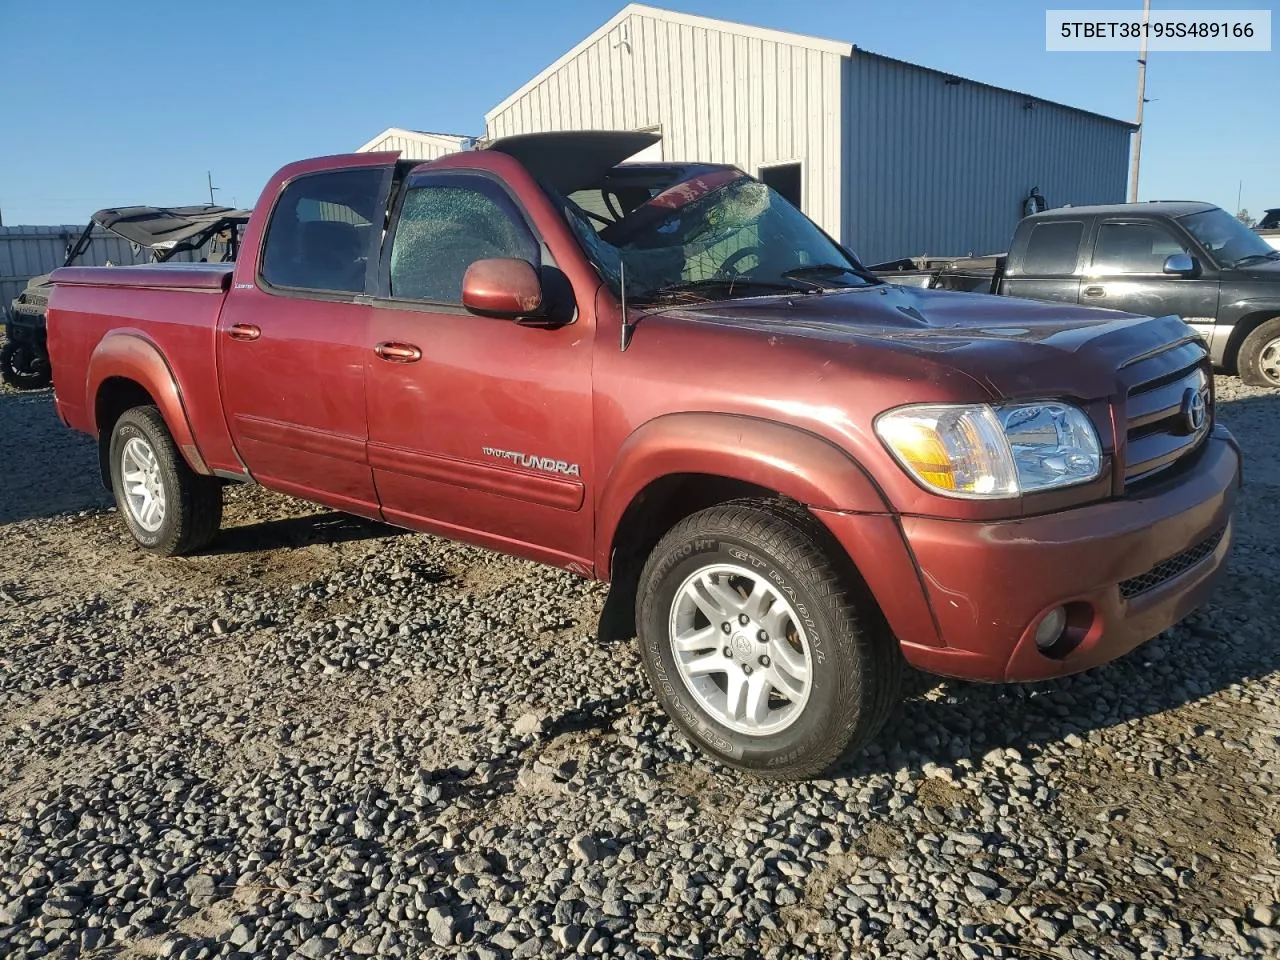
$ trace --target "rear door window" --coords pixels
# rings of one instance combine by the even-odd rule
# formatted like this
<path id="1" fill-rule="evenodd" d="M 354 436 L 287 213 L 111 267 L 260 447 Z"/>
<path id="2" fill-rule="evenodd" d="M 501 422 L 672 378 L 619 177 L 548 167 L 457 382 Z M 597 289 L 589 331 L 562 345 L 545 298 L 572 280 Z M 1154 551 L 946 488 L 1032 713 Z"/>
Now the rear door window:
<path id="1" fill-rule="evenodd" d="M 297 178 L 284 189 L 274 209 L 268 227 L 261 267 L 262 278 L 270 285 L 284 288 L 354 294 L 364 292 L 368 259 L 379 237 L 384 216 L 386 168 L 370 167 L 313 174 Z"/>
<path id="2" fill-rule="evenodd" d="M 1170 230 L 1161 224 L 1153 222 L 1105 222 L 1100 225 L 1092 262 L 1092 272 L 1096 275 L 1123 274 L 1161 274 L 1165 260 L 1171 255 L 1189 252 L 1184 244 L 1178 240 Z"/>
<path id="3" fill-rule="evenodd" d="M 1046 277 L 1069 276 L 1075 273 L 1080 245 L 1084 232 L 1084 223 L 1080 221 L 1052 221 L 1037 224 L 1033 227 L 1024 253 L 1022 273 L 1028 276 Z"/>

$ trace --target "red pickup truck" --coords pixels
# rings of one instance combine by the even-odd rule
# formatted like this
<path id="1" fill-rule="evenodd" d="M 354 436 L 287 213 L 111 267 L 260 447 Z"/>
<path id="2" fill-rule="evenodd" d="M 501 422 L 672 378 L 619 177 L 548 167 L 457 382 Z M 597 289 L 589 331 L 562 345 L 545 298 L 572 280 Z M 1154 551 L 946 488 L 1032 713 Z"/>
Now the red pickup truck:
<path id="1" fill-rule="evenodd" d="M 1216 421 L 1210 363 L 1197 336 L 1177 318 L 1151 319 L 1066 305 L 903 288 L 882 281 L 775 192 L 736 168 L 706 164 L 621 162 L 653 140 L 645 133 L 576 132 L 515 137 L 425 163 L 374 153 L 291 163 L 270 180 L 248 224 L 237 264 L 63 269 L 54 274 L 48 326 L 62 420 L 99 438 L 102 472 L 137 543 L 163 555 L 199 550 L 217 533 L 223 484 L 252 482 L 356 514 L 489 547 L 612 582 L 601 632 L 637 637 L 659 702 L 693 742 L 727 763 L 772 776 L 812 776 L 880 730 L 901 693 L 904 661 L 930 672 L 989 681 L 1026 681 L 1071 674 L 1113 659 L 1172 625 L 1204 601 L 1227 559 L 1240 469 L 1238 445 Z"/>

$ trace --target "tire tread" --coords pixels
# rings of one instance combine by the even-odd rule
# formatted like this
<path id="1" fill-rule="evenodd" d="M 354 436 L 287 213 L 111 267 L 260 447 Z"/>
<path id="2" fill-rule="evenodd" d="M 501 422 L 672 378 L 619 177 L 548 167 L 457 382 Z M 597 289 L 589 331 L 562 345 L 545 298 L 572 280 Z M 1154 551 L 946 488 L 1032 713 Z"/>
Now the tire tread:
<path id="1" fill-rule="evenodd" d="M 838 728 L 819 751 L 798 762 L 770 769 L 744 768 L 763 778 L 802 779 L 819 775 L 847 753 L 862 749 L 879 733 L 900 701 L 905 663 L 885 621 L 850 561 L 824 526 L 802 505 L 788 500 L 757 498 L 728 501 L 691 515 L 673 526 L 661 539 L 647 560 L 640 584 L 650 583 L 652 564 L 675 543 L 713 534 L 734 536 L 766 547 L 821 602 L 827 603 L 855 646 L 859 671 L 845 671 L 835 679 L 839 686 L 836 702 L 850 705 L 842 714 Z M 639 606 L 650 603 L 652 591 L 641 590 Z M 638 624 L 648 619 L 638 612 Z"/>
<path id="2" fill-rule="evenodd" d="M 132 423 L 149 436 L 163 474 L 173 479 L 178 495 L 178 501 L 175 522 L 166 536 L 154 546 L 144 548 L 161 555 L 178 556 L 196 552 L 209 544 L 220 530 L 222 515 L 222 483 L 216 478 L 195 473 L 181 455 L 158 408 L 154 406 L 138 406 L 124 411 L 113 426 L 113 433 L 124 423 Z M 112 463 L 113 477 L 117 466 Z"/>
<path id="3" fill-rule="evenodd" d="M 1280 336 L 1280 317 L 1275 317 L 1265 321 L 1249 333 L 1239 348 L 1236 365 L 1241 381 L 1248 385 L 1274 388 L 1278 385 L 1266 377 L 1261 371 L 1260 362 L 1262 351 L 1267 344 Z"/>

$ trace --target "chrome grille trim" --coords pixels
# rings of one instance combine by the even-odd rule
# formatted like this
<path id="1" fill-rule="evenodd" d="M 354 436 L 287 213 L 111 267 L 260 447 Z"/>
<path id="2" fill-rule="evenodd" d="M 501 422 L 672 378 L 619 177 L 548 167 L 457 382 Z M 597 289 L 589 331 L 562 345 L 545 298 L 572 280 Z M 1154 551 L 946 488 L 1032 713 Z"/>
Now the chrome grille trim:
<path id="1" fill-rule="evenodd" d="M 1145 380 L 1130 387 L 1126 403 L 1126 447 L 1124 476 L 1126 487 L 1152 477 L 1169 468 L 1198 449 L 1211 431 L 1214 419 L 1212 405 L 1212 377 L 1204 347 L 1198 341 L 1180 343 L 1166 351 L 1152 357 L 1141 366 Z M 1203 392 L 1206 404 L 1206 416 L 1200 428 L 1193 431 L 1189 429 L 1184 408 L 1189 390 Z"/>

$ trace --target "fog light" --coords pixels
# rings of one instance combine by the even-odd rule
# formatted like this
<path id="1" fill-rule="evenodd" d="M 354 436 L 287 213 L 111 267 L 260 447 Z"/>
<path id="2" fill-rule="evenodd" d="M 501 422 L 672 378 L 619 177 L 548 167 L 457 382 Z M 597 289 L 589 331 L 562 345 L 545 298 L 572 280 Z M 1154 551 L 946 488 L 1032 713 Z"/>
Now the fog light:
<path id="1" fill-rule="evenodd" d="M 1040 622 L 1036 629 L 1034 638 L 1038 649 L 1042 652 L 1046 652 L 1054 646 L 1061 637 L 1067 622 L 1067 614 L 1065 608 L 1060 606 L 1049 612 Z"/>

